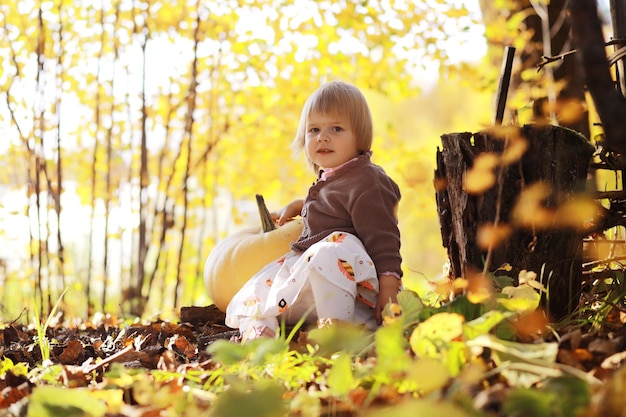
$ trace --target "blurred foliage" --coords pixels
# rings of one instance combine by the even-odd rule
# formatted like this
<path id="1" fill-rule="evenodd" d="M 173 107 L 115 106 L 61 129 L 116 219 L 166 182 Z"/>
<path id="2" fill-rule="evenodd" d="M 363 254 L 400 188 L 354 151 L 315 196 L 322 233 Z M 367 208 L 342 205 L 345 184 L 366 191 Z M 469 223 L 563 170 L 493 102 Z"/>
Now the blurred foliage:
<path id="1" fill-rule="evenodd" d="M 53 354 L 48 361 L 32 355 L 36 329 L 10 324 L 3 328 L 4 339 L 11 341 L 0 364 L 0 380 L 6 392 L 0 407 L 11 415 L 44 416 L 71 415 L 92 416 L 115 415 L 228 416 L 274 415 L 279 416 L 376 416 L 406 414 L 458 416 L 566 416 L 619 415 L 623 371 L 617 367 L 624 353 L 609 349 L 618 347 L 622 336 L 612 331 L 601 338 L 598 334 L 577 332 L 557 334 L 539 307 L 539 296 L 544 290 L 533 273 L 519 273 L 517 286 L 512 277 L 489 274 L 480 283 L 485 291 L 460 282 L 454 287 L 473 289 L 450 300 L 443 299 L 437 306 L 424 304 L 414 291 L 400 291 L 397 304 L 390 303 L 383 314 L 384 324 L 372 332 L 345 322 L 321 328 L 302 328 L 270 338 L 253 339 L 245 344 L 226 340 L 231 331 L 219 336 L 225 326 L 203 322 L 123 322 L 110 316 L 98 318 L 98 322 L 64 322 L 51 331 L 58 337 L 49 341 Z M 441 296 L 449 295 L 453 288 L 442 286 L 437 290 Z M 472 301 L 472 292 L 486 295 L 480 303 Z M 623 334 L 623 318 L 615 323 Z"/>
<path id="2" fill-rule="evenodd" d="M 289 148 L 305 98 L 325 80 L 343 79 L 361 87 L 369 99 L 375 119 L 374 161 L 382 165 L 399 183 L 404 194 L 400 214 L 407 285 L 413 287 L 439 274 L 444 260 L 432 186 L 434 154 L 441 133 L 457 130 L 474 130 L 485 126 L 491 117 L 491 90 L 478 94 L 458 66 L 447 53 L 450 46 L 463 49 L 479 18 L 454 2 L 438 1 L 429 3 L 361 1 L 330 2 L 246 1 L 178 2 L 149 1 L 89 3 L 62 0 L 9 2 L 0 6 L 0 129 L 5 140 L 0 145 L 0 196 L 2 297 L 4 318 L 16 318 L 25 303 L 14 294 L 35 295 L 45 315 L 66 287 L 65 311 L 77 315 L 102 311 L 128 310 L 127 298 L 144 300 L 144 314 L 166 313 L 179 305 L 208 303 L 201 281 L 203 263 L 215 242 L 244 224 L 257 224 L 254 194 L 263 193 L 272 211 L 305 192 L 313 177 L 301 158 L 292 158 Z M 419 74 L 444 73 L 441 83 L 422 91 Z"/>

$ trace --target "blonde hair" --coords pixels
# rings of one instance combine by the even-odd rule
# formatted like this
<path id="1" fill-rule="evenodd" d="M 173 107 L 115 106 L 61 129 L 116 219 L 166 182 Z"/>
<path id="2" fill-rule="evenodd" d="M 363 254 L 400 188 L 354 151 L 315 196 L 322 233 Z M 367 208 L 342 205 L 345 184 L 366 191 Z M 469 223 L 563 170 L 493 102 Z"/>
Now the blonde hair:
<path id="1" fill-rule="evenodd" d="M 370 110 L 366 100 L 361 91 L 355 86 L 342 81 L 333 81 L 323 85 L 310 95 L 303 108 L 295 137 L 290 146 L 296 155 L 304 150 L 305 146 L 306 126 L 309 115 L 314 112 L 320 113 L 324 115 L 339 114 L 347 116 L 351 124 L 351 128 L 355 135 L 359 153 L 367 152 L 371 150 L 373 134 L 373 125 Z M 308 165 L 317 173 L 320 167 L 313 163 L 307 155 Z"/>

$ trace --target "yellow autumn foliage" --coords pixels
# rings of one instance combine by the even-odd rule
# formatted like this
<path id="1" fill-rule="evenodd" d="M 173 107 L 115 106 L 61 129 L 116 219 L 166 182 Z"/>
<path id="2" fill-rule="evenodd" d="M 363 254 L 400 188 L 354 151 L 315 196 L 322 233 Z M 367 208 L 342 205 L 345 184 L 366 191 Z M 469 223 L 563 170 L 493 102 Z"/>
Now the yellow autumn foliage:
<path id="1" fill-rule="evenodd" d="M 131 5 L 119 0 L 89 5 L 78 2 L 44 0 L 40 2 L 6 2 L 0 6 L 3 34 L 0 38 L 0 84 L 6 96 L 0 105 L 0 120 L 3 132 L 0 174 L 4 185 L 21 197 L 2 202 L 1 219 L 6 225 L 0 235 L 7 278 L 0 297 L 7 300 L 6 310 L 13 318 L 24 305 L 11 294 L 32 294 L 35 287 L 43 305 L 69 287 L 74 312 L 110 311 L 163 312 L 185 305 L 211 302 L 201 290 L 202 266 L 215 243 L 244 226 L 257 223 L 253 195 L 263 193 L 272 211 L 303 193 L 314 178 L 301 157 L 293 158 L 288 146 L 296 130 L 301 108 L 308 95 L 324 81 L 340 78 L 362 87 L 370 103 L 375 123 L 374 158 L 401 186 L 403 197 L 399 212 L 406 283 L 409 287 L 439 275 L 444 260 L 432 181 L 435 151 L 443 132 L 475 131 L 487 126 L 491 117 L 492 90 L 478 95 L 467 80 L 454 79 L 456 72 L 465 75 L 441 46 L 450 35 L 456 45 L 463 36 L 462 28 L 474 23 L 475 17 L 450 2 L 436 1 L 437 13 L 403 3 L 347 1 L 341 9 L 327 2 L 304 1 L 298 7 L 280 1 L 192 2 L 137 1 Z M 424 90 L 417 74 L 446 74 L 438 85 Z"/>

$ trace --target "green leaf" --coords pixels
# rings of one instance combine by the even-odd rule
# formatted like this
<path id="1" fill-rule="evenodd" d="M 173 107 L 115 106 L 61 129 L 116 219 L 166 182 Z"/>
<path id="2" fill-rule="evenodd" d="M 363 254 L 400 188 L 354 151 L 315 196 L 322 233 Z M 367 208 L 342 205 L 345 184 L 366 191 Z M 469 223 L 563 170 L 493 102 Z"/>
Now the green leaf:
<path id="1" fill-rule="evenodd" d="M 453 404 L 444 402 L 437 402 L 433 400 L 419 399 L 404 402 L 398 405 L 377 410 L 367 414 L 368 417 L 387 417 L 410 416 L 447 417 L 471 417 L 468 413 Z"/>
<path id="2" fill-rule="evenodd" d="M 35 388 L 30 398 L 27 415 L 27 417 L 56 417 L 60 416 L 69 417 L 103 417 L 107 412 L 107 405 L 87 389 L 69 389 L 52 386 L 40 386 Z"/>
<path id="3" fill-rule="evenodd" d="M 451 376 L 456 377 L 467 363 L 468 361 L 469 354 L 466 343 L 463 341 L 453 341 L 448 344 L 443 357 L 445 366 L 446 366 Z"/>
<path id="4" fill-rule="evenodd" d="M 348 394 L 352 388 L 354 382 L 354 378 L 351 367 L 352 363 L 352 357 L 346 354 L 341 354 L 336 359 L 329 372 L 327 379 L 327 384 L 332 391 L 342 396 Z"/>
<path id="5" fill-rule="evenodd" d="M 404 324 L 406 324 L 419 321 L 421 313 L 424 307 L 423 303 L 416 292 L 408 290 L 404 290 L 399 293 L 397 297 L 398 303 L 402 309 L 402 320 Z"/>
<path id="6" fill-rule="evenodd" d="M 232 365 L 240 362 L 247 358 L 249 354 L 253 351 L 250 344 L 240 344 L 234 343 L 224 340 L 218 340 L 207 347 L 207 353 L 212 356 L 212 359 L 224 365 Z"/>
<path id="7" fill-rule="evenodd" d="M 342 352 L 350 354 L 356 354 L 362 352 L 372 341 L 372 336 L 368 331 L 361 327 L 347 323 L 339 323 L 339 324 L 324 328 L 311 330 L 308 335 L 308 339 L 318 344 L 320 356 L 331 355 L 338 352 Z"/>
<path id="8" fill-rule="evenodd" d="M 515 341 L 517 337 L 516 329 L 510 320 L 505 320 L 498 324 L 494 330 L 493 334 L 498 338 L 502 340 Z"/>
<path id="9" fill-rule="evenodd" d="M 377 357 L 378 358 L 377 369 L 382 369 L 385 373 L 405 370 L 410 359 L 406 351 L 406 339 L 403 334 L 402 323 L 397 322 L 390 325 L 379 328 L 376 332 L 375 337 L 375 342 Z"/>
<path id="10" fill-rule="evenodd" d="M 528 362 L 538 361 L 552 365 L 556 360 L 556 356 L 558 352 L 558 343 L 533 343 L 535 344 L 513 342 L 498 339 L 490 335 L 485 335 L 469 341 L 467 344 L 485 347 L 489 348 L 500 353 L 503 358 L 514 360 L 520 360 Z"/>
<path id="11" fill-rule="evenodd" d="M 493 359 L 497 366 L 502 366 L 501 375 L 507 379 L 511 385 L 518 385 L 528 387 L 550 376 L 549 372 L 559 372 L 553 369 L 558 351 L 558 343 L 542 343 L 532 344 L 512 342 L 499 339 L 492 335 L 483 335 L 466 342 L 469 348 L 476 347 L 489 348 Z"/>
<path id="12" fill-rule="evenodd" d="M 490 332 L 493 328 L 505 319 L 513 315 L 513 313 L 508 313 L 496 310 L 492 310 L 475 319 L 464 324 L 463 329 L 464 336 L 468 340 Z"/>
<path id="13" fill-rule="evenodd" d="M 0 363 L 0 377 L 4 376 L 7 372 L 11 372 L 17 376 L 26 376 L 28 373 L 28 368 L 27 364 L 23 362 L 19 362 L 15 365 L 10 358 L 4 357 Z"/>
<path id="14" fill-rule="evenodd" d="M 472 320 L 479 317 L 483 312 L 484 308 L 483 304 L 477 304 L 470 302 L 465 294 L 455 297 L 450 303 L 449 303 L 442 306 L 438 308 L 438 312 L 456 313 L 460 314 L 465 317 L 466 320 Z"/>
<path id="15" fill-rule="evenodd" d="M 245 360 L 250 360 L 253 365 L 261 365 L 274 355 L 285 351 L 287 346 L 285 341 L 281 339 L 271 338 L 258 338 L 242 344 L 238 343 L 234 343 L 224 340 L 218 340 L 207 347 L 207 353 L 211 355 L 214 360 L 227 366 L 237 364 Z"/>
<path id="16" fill-rule="evenodd" d="M 288 347 L 286 343 L 283 339 L 271 338 L 262 338 L 254 340 L 247 343 L 249 348 L 254 350 L 252 364 L 255 365 L 262 365 L 272 360 L 275 355 L 286 352 Z"/>
<path id="17" fill-rule="evenodd" d="M 512 277 L 504 275 L 496 275 L 490 274 L 490 277 L 498 288 L 502 289 L 509 286 L 514 286 L 515 281 Z"/>
<path id="18" fill-rule="evenodd" d="M 524 417 L 528 416 L 539 417 L 552 417 L 552 405 L 555 400 L 555 394 L 547 394 L 537 390 L 526 388 L 517 388 L 507 396 L 502 405 L 503 414 L 512 417 Z"/>
<path id="19" fill-rule="evenodd" d="M 587 407 L 590 403 L 590 387 L 586 382 L 578 378 L 570 377 L 558 377 L 545 380 L 541 389 L 542 391 L 556 394 L 557 405 L 560 410 L 560 415 L 565 416 L 574 416 Z"/>
<path id="20" fill-rule="evenodd" d="M 239 417 L 244 416 L 267 417 L 273 417 L 286 415 L 287 407 L 283 400 L 284 389 L 277 383 L 273 381 L 264 380 L 253 384 L 244 384 L 232 386 L 218 397 L 212 409 L 211 416 L 220 417 Z"/>

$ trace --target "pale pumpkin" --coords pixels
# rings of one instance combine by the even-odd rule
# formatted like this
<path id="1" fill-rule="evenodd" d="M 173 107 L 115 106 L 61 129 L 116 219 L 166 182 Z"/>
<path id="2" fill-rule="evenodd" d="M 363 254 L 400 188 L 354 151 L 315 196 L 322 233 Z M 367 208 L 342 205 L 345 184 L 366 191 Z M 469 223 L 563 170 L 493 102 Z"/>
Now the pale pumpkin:
<path id="1" fill-rule="evenodd" d="M 225 311 L 228 304 L 237 291 L 256 273 L 266 265 L 288 252 L 290 242 L 297 240 L 301 232 L 303 223 L 301 219 L 295 219 L 278 228 L 265 232 L 260 228 L 249 229 L 235 233 L 219 242 L 210 253 L 205 263 L 204 272 L 204 278 L 205 286 L 212 301 L 220 310 Z"/>

